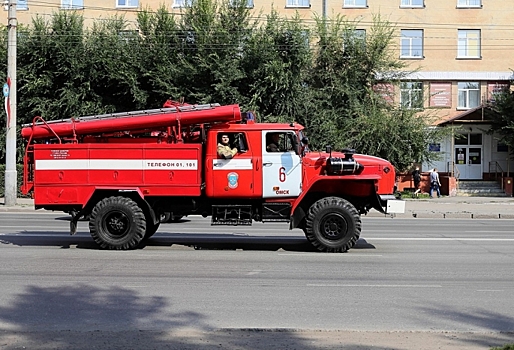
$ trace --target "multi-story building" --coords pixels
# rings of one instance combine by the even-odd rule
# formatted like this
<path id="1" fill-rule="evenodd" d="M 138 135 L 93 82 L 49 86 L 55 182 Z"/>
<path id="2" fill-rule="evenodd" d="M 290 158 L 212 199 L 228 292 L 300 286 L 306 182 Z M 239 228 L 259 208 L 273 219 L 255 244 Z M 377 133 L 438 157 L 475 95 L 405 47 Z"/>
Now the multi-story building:
<path id="1" fill-rule="evenodd" d="M 438 117 L 438 126 L 458 125 L 457 135 L 444 142 L 431 145 L 432 151 L 441 152 L 442 160 L 434 164 L 423 164 L 423 170 L 436 166 L 440 171 L 459 174 L 460 179 L 482 179 L 499 170 L 509 171 L 513 164 L 509 164 L 509 151 L 496 137 L 485 132 L 489 129 L 487 116 L 490 112 L 484 105 L 494 97 L 494 92 L 506 86 L 513 77 L 514 58 L 514 25 L 511 20 L 513 1 L 500 0 L 248 0 L 248 5 L 256 13 L 270 13 L 272 7 L 285 16 L 291 17 L 298 12 L 304 20 L 312 20 L 315 16 L 330 17 L 340 13 L 356 23 L 359 31 L 365 31 L 370 28 L 374 16 L 379 14 L 396 26 L 396 41 L 398 58 L 404 61 L 413 72 L 399 86 L 387 88 L 394 91 L 397 101 L 407 107 L 419 109 Z M 34 15 L 47 16 L 60 9 L 80 10 L 87 22 L 122 13 L 128 21 L 135 21 L 139 8 L 155 9 L 162 5 L 169 6 L 170 11 L 177 12 L 187 6 L 190 0 L 16 0 L 18 22 L 28 24 Z"/>

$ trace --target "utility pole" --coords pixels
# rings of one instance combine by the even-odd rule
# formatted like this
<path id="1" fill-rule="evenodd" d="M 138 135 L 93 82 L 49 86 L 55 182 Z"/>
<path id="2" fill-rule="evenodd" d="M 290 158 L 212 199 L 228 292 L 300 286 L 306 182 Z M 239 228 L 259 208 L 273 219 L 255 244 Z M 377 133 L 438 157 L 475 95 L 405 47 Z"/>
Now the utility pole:
<path id="1" fill-rule="evenodd" d="M 8 12 L 8 64 L 7 81 L 3 89 L 5 100 L 5 105 L 7 118 L 6 129 L 6 157 L 5 186 L 4 197 L 6 206 L 15 206 L 17 198 L 17 179 L 16 160 L 17 154 L 16 135 L 17 131 L 16 104 L 16 71 L 17 49 L 16 45 L 17 35 L 16 30 L 17 26 L 16 11 L 16 0 L 7 0 Z"/>

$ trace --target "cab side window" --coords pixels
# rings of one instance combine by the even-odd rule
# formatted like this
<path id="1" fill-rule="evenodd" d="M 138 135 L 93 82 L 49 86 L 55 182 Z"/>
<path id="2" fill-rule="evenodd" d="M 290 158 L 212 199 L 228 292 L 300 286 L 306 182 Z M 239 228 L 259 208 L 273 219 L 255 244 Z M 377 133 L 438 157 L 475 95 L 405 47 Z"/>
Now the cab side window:
<path id="1" fill-rule="evenodd" d="M 266 136 L 266 151 L 270 153 L 275 152 L 287 152 L 295 150 L 293 139 L 296 135 L 292 133 L 274 132 L 268 132 Z"/>
<path id="2" fill-rule="evenodd" d="M 248 151 L 247 141 L 244 133 L 233 133 L 219 132 L 217 135 L 217 150 L 218 156 L 225 159 L 229 159 L 233 158 L 236 154 L 240 153 L 244 153 Z"/>

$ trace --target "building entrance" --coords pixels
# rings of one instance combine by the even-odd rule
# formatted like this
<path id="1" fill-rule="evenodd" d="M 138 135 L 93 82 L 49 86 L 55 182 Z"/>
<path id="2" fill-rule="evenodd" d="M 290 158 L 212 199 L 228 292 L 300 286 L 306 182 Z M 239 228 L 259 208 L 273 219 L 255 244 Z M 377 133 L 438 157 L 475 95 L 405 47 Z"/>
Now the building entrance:
<path id="1" fill-rule="evenodd" d="M 459 179 L 464 180 L 481 180 L 483 177 L 483 166 L 482 162 L 483 158 L 482 140 L 483 138 L 481 133 L 471 133 L 467 134 L 461 134 L 454 139 L 455 148 L 454 152 L 455 156 L 454 162 L 459 173 Z"/>

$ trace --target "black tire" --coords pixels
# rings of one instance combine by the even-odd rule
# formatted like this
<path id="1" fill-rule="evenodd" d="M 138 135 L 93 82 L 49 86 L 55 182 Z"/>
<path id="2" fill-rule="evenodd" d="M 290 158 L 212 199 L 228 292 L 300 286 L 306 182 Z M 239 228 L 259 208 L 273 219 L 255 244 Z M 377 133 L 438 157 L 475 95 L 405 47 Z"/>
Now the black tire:
<path id="1" fill-rule="evenodd" d="M 145 216 L 141 208 L 132 199 L 124 197 L 108 197 L 97 203 L 92 212 L 89 224 L 90 233 L 95 242 L 104 249 L 121 250 L 135 249 L 145 236 L 146 226 L 146 221 Z"/>
<path id="2" fill-rule="evenodd" d="M 160 226 L 161 221 L 155 224 L 152 223 L 152 219 L 151 218 L 147 218 L 146 221 L 146 229 L 144 238 L 145 240 L 148 239 L 154 235 Z"/>
<path id="3" fill-rule="evenodd" d="M 160 222 L 163 223 L 167 223 L 169 219 L 170 221 L 171 215 L 171 213 L 169 212 L 165 212 L 160 215 Z"/>
<path id="4" fill-rule="evenodd" d="M 183 217 L 183 215 L 172 215 L 172 213 L 170 212 L 164 212 L 160 217 L 160 222 L 163 223 L 178 223 Z"/>
<path id="5" fill-rule="evenodd" d="M 166 222 L 172 223 L 176 223 L 180 222 L 183 217 L 182 215 L 172 215 L 168 221 Z"/>
<path id="6" fill-rule="evenodd" d="M 361 219 L 359 214 L 355 207 L 348 201 L 338 197 L 328 197 L 319 200 L 312 205 L 308 212 L 306 220 L 306 225 L 304 230 L 306 237 L 318 250 L 326 252 L 345 252 L 355 245 L 360 236 L 361 228 Z"/>

